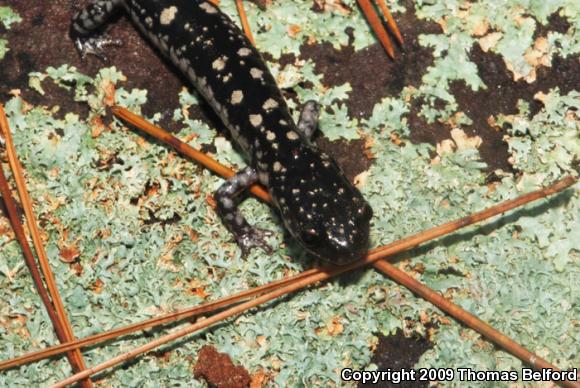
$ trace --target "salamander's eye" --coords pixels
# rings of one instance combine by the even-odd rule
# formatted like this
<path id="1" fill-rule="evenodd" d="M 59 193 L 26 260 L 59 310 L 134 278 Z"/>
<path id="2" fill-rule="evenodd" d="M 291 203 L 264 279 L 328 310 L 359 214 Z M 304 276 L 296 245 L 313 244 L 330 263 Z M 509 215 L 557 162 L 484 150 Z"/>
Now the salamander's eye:
<path id="1" fill-rule="evenodd" d="M 306 244 L 312 244 L 316 243 L 319 239 L 319 234 L 315 228 L 307 228 L 301 233 L 301 237 L 302 241 Z"/>
<path id="2" fill-rule="evenodd" d="M 373 215 L 372 208 L 366 203 L 364 203 L 362 207 L 358 209 L 359 210 L 357 212 L 360 218 L 367 221 L 371 219 Z"/>

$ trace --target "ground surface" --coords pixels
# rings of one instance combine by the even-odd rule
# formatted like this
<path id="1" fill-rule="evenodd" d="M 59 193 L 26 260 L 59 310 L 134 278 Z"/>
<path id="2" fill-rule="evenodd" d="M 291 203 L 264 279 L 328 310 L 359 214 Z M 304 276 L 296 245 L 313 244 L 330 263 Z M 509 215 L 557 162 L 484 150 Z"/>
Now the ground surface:
<path id="1" fill-rule="evenodd" d="M 514 0 L 491 12 L 485 2 L 391 2 L 406 43 L 392 62 L 375 42 L 353 1 L 337 2 L 276 2 L 264 12 L 247 5 L 259 49 L 265 54 L 292 108 L 314 97 L 327 107 L 316 142 L 334 156 L 350 179 L 356 179 L 375 210 L 374 246 L 513 197 L 568 174 L 577 174 L 580 67 L 577 17 L 573 2 L 554 1 L 532 6 Z M 0 98 L 7 106 L 40 221 L 46 229 L 47 243 L 78 337 L 234 292 L 309 267 L 313 264 L 284 234 L 275 215 L 253 200 L 246 206 L 252 220 L 277 231 L 278 252 L 270 259 L 255 251 L 247 261 L 240 258 L 206 199 L 221 182 L 155 142 L 151 143 L 114 122 L 102 103 L 112 84 L 117 101 L 151 118 L 180 137 L 236 167 L 244 164 L 223 136 L 227 135 L 209 108 L 182 90 L 186 82 L 149 46 L 121 14 L 108 33 L 124 41 L 124 47 L 111 50 L 106 64 L 93 57 L 81 62 L 68 37 L 69 16 L 87 2 L 53 1 L 48 3 L 13 0 L 7 3 L 22 19 L 0 32 L 9 49 L 0 63 Z M 255 380 L 278 383 L 341 384 L 337 371 L 342 367 L 410 368 L 414 366 L 467 367 L 490 370 L 519 368 L 519 363 L 372 270 L 289 298 L 195 338 L 98 377 L 117 385 L 178 381 L 195 383 L 193 369 L 196 352 L 208 342 L 246 368 Z M 580 288 L 571 280 L 580 275 L 578 192 L 570 191 L 557 198 L 480 229 L 474 229 L 398 258 L 399 266 L 563 368 L 579 364 L 578 327 Z M 5 359 L 55 342 L 21 261 L 20 253 L 9 232 L 0 238 L 1 273 L 1 356 Z M 69 373 L 66 361 L 51 361 L 0 374 L 3 384 L 45 384 Z M 91 365 L 148 339 L 137 337 L 86 353 Z M 64 262 L 63 252 L 77 251 L 72 263 Z M 233 2 L 221 0 L 225 10 L 235 16 Z"/>

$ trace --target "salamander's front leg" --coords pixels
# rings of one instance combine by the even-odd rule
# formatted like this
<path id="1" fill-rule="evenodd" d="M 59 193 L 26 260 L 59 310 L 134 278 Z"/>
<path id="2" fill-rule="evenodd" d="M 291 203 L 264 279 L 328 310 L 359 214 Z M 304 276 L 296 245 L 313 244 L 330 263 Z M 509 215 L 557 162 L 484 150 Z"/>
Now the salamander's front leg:
<path id="1" fill-rule="evenodd" d="M 89 54 L 94 55 L 106 61 L 104 50 L 105 46 L 117 46 L 121 45 L 121 41 L 110 37 L 106 34 L 100 35 L 96 34 L 99 29 L 103 27 L 106 22 L 117 10 L 122 4 L 123 0 L 98 0 L 77 13 L 72 19 L 70 30 L 70 35 L 73 40 L 78 51 L 83 59 Z"/>
<path id="2" fill-rule="evenodd" d="M 251 227 L 241 213 L 238 208 L 237 196 L 244 190 L 256 182 L 258 178 L 256 171 L 249 167 L 246 167 L 226 182 L 216 191 L 215 196 L 218 213 L 225 225 L 232 232 L 245 257 L 253 247 L 259 247 L 269 254 L 273 252 L 272 248 L 265 242 L 265 237 L 273 235 L 271 231 Z"/>
<path id="3" fill-rule="evenodd" d="M 300 114 L 297 126 L 300 132 L 309 140 L 311 140 L 313 135 L 317 128 L 319 119 L 320 109 L 320 104 L 312 100 L 308 100 L 304 105 Z"/>

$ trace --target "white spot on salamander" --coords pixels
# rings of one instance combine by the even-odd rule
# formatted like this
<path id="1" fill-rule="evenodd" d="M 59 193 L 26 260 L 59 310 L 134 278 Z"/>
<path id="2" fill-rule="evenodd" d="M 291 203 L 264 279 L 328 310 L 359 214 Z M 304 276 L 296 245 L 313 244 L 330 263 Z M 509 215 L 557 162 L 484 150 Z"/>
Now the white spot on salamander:
<path id="1" fill-rule="evenodd" d="M 161 12 L 160 17 L 160 23 L 163 25 L 169 25 L 175 18 L 175 16 L 178 10 L 176 6 L 171 6 L 167 8 L 166 8 Z"/>
<path id="2" fill-rule="evenodd" d="M 199 4 L 199 7 L 205 11 L 209 14 L 213 14 L 217 13 L 217 9 L 211 4 L 207 2 L 202 2 L 204 3 Z"/>
<path id="3" fill-rule="evenodd" d="M 239 56 L 244 57 L 250 55 L 252 51 L 248 48 L 244 47 L 242 48 L 240 48 L 237 53 L 238 53 Z"/>
<path id="4" fill-rule="evenodd" d="M 296 132 L 291 130 L 286 133 L 286 137 L 290 140 L 296 140 L 300 137 L 299 136 Z"/>
<path id="5" fill-rule="evenodd" d="M 272 141 L 276 139 L 276 137 L 275 133 L 269 130 L 267 131 L 266 132 L 266 136 L 267 140 Z"/>
<path id="6" fill-rule="evenodd" d="M 265 172 L 260 172 L 259 175 L 259 179 L 262 184 L 266 186 L 270 185 L 269 184 L 269 175 Z"/>
<path id="7" fill-rule="evenodd" d="M 230 101 L 231 103 L 231 104 L 235 105 L 240 103 L 243 99 L 243 92 L 240 90 L 236 90 L 232 93 Z"/>
<path id="8" fill-rule="evenodd" d="M 233 207 L 233 201 L 229 198 L 225 197 L 227 198 L 223 198 L 222 201 L 223 206 L 227 209 L 232 209 Z"/>
<path id="9" fill-rule="evenodd" d="M 253 126 L 257 127 L 262 123 L 263 119 L 261 115 L 259 114 L 251 114 L 249 117 L 250 121 Z"/>
<path id="10" fill-rule="evenodd" d="M 153 19 L 149 16 L 147 16 L 144 20 L 146 25 L 150 28 L 154 27 L 153 26 Z"/>
<path id="11" fill-rule="evenodd" d="M 269 99 L 265 101 L 262 107 L 264 110 L 269 111 L 269 110 L 277 108 L 279 106 L 278 102 L 271 98 L 269 98 Z"/>
<path id="12" fill-rule="evenodd" d="M 241 215 L 242 214 L 236 214 L 235 217 L 235 223 L 238 225 L 242 225 L 244 220 Z"/>
<path id="13" fill-rule="evenodd" d="M 251 75 L 254 79 L 261 79 L 263 75 L 263 71 L 257 68 L 253 68 L 249 70 Z"/>
<path id="14" fill-rule="evenodd" d="M 273 171 L 278 172 L 280 172 L 282 169 L 282 165 L 279 161 L 275 161 L 277 162 L 274 162 L 273 167 Z"/>
<path id="15" fill-rule="evenodd" d="M 228 58 L 225 56 L 221 56 L 212 62 L 212 68 L 217 71 L 220 71 L 224 69 L 225 67 L 226 62 Z"/>

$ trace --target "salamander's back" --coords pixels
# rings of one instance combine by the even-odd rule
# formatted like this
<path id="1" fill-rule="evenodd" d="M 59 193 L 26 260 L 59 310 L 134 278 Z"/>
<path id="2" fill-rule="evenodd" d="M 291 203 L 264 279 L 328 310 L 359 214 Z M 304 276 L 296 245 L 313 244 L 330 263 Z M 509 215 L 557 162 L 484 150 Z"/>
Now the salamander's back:
<path id="1" fill-rule="evenodd" d="M 286 131 L 287 129 L 281 122 L 292 123 L 286 104 L 270 72 L 258 52 L 230 18 L 209 2 L 203 1 L 175 0 L 171 2 L 172 6 L 164 6 L 162 1 L 147 0 L 138 2 L 131 0 L 127 6 L 135 23 L 139 26 L 145 36 L 182 71 L 215 111 L 230 131 L 233 137 L 252 160 L 251 148 L 252 140 L 265 135 L 265 128 L 271 131 Z"/>

